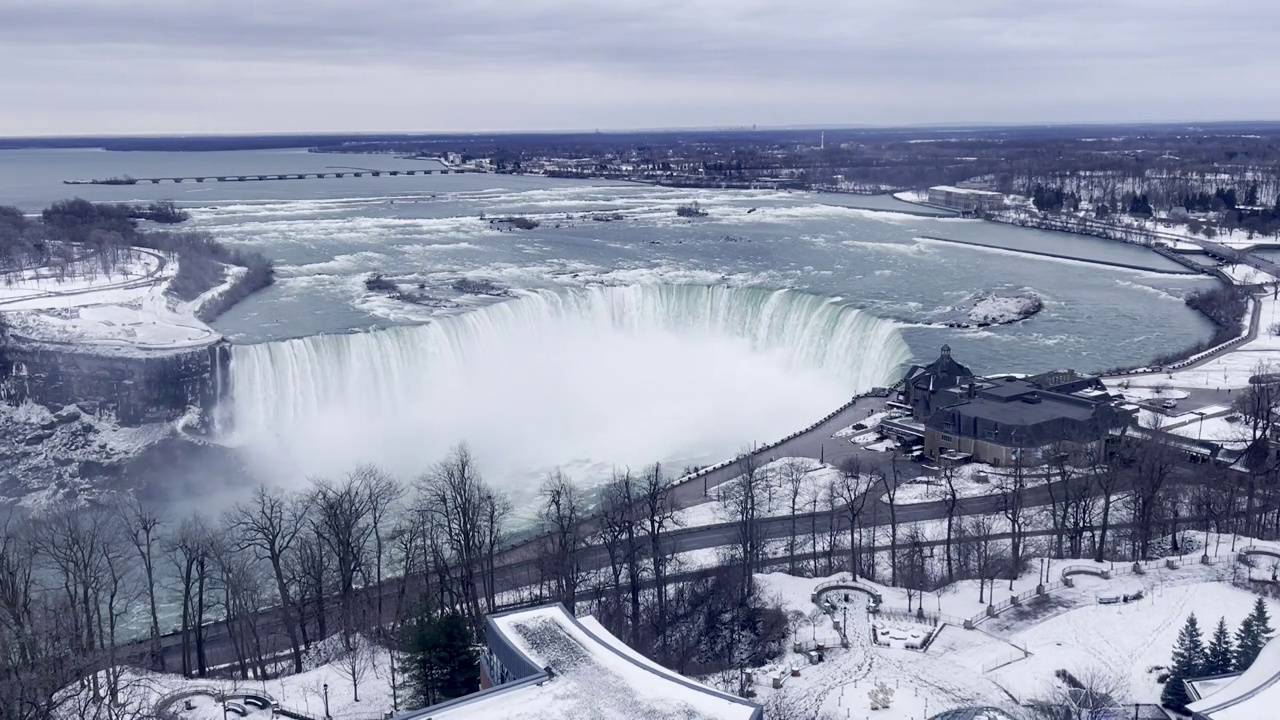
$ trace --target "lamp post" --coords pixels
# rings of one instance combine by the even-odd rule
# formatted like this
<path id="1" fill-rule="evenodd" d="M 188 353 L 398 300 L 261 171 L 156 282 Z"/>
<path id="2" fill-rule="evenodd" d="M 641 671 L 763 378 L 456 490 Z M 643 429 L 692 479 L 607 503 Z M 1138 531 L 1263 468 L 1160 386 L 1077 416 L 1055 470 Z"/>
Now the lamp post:
<path id="1" fill-rule="evenodd" d="M 327 683 L 324 683 L 323 688 L 324 699 L 325 709 L 325 718 L 331 718 L 329 706 L 329 687 Z"/>

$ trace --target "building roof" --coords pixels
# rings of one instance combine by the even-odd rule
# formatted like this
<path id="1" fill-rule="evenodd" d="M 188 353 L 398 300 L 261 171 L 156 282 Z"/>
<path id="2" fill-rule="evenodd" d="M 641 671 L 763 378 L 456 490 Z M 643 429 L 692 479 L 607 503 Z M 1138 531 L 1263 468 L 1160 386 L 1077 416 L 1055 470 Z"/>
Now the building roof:
<path id="1" fill-rule="evenodd" d="M 930 187 L 929 190 L 935 190 L 943 192 L 978 195 L 985 196 L 999 196 L 1003 197 L 1003 194 L 998 192 L 978 189 L 964 188 L 954 186 L 940 185 Z"/>
<path id="2" fill-rule="evenodd" d="M 490 690 L 410 714 L 403 720 L 556 720 L 585 717 L 605 717 L 623 720 L 654 720 L 673 717 L 682 720 L 759 720 L 763 713 L 758 705 L 689 680 L 648 660 L 616 638 L 591 618 L 577 619 L 561 605 L 556 604 L 489 617 L 491 628 L 530 666 L 546 670 Z"/>
<path id="3" fill-rule="evenodd" d="M 1072 382 L 1071 386 L 1083 388 L 1074 392 L 1047 390 L 1031 379 L 1008 376 L 985 379 L 945 391 L 946 400 L 928 418 L 926 426 L 935 430 L 994 441 L 1008 447 L 1039 447 L 1057 440 L 1095 439 L 1111 428 L 1122 427 L 1130 423 L 1131 413 L 1115 406 L 1108 394 L 1095 394 L 1084 377 Z"/>
<path id="4" fill-rule="evenodd" d="M 1188 706 L 1194 717 L 1209 720 L 1254 720 L 1275 716 L 1275 708 L 1280 706 L 1280 642 L 1272 640 L 1265 645 L 1250 667 L 1232 682 Z"/>
<path id="5" fill-rule="evenodd" d="M 972 373 L 967 367 L 953 359 L 949 345 L 943 345 L 938 359 L 926 366 L 913 366 L 908 370 L 907 379 L 913 387 L 930 392 L 934 392 L 955 386 L 960 379 L 972 377 Z"/>

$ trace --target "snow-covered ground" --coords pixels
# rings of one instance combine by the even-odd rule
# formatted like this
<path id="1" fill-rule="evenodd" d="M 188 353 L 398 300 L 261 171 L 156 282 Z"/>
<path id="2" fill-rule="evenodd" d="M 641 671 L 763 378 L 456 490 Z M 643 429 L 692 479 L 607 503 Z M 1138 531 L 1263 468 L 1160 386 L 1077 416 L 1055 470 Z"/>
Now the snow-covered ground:
<path id="1" fill-rule="evenodd" d="M 217 341 L 221 337 L 197 317 L 201 308 L 229 289 L 247 270 L 239 267 L 225 267 L 223 283 L 190 302 L 179 301 L 168 294 L 169 285 L 178 273 L 178 263 L 150 251 L 141 251 L 130 261 L 122 264 L 110 274 L 83 269 L 83 274 L 61 280 L 44 270 L 6 276 L 0 283 L 0 310 L 15 334 L 40 341 L 93 346 L 97 351 L 164 350 L 196 347 Z"/>
<path id="2" fill-rule="evenodd" d="M 322 664 L 303 673 L 265 681 L 190 679 L 178 675 L 129 670 L 122 681 L 130 705 L 148 711 L 162 698 L 173 693 L 204 689 L 233 695 L 237 692 L 264 692 L 284 707 L 300 711 L 311 717 L 325 717 L 326 684 L 329 710 L 334 720 L 368 720 L 392 709 L 390 658 L 388 650 L 370 645 L 364 658 L 354 665 L 358 679 L 359 701 L 355 700 L 357 689 L 352 680 L 352 662 L 343 660 Z M 187 709 L 183 700 L 169 710 L 184 720 L 224 720 L 224 708 L 209 694 L 198 694 L 191 697 L 193 709 Z M 246 720 L 270 720 L 273 716 L 271 712 L 250 707 Z M 397 676 L 397 682 L 403 682 L 403 676 Z"/>
<path id="3" fill-rule="evenodd" d="M 811 666 L 802 654 L 790 653 L 756 673 L 755 688 L 766 707 L 788 707 L 804 718 L 827 712 L 832 717 L 878 717 L 887 720 L 913 720 L 958 707 L 993 706 L 1023 718 L 1018 704 L 1045 694 L 1056 684 L 1055 673 L 1063 669 L 1081 678 L 1095 671 L 1118 678 L 1126 692 L 1123 702 L 1157 703 L 1161 689 L 1151 668 L 1168 665 L 1174 641 L 1189 612 L 1195 612 L 1203 628 L 1211 628 L 1221 616 L 1233 630 L 1250 609 L 1257 595 L 1229 584 L 1233 574 L 1244 578 L 1248 573 L 1228 558 L 1232 538 L 1210 537 L 1210 554 L 1218 550 L 1225 559 L 1207 567 L 1196 562 L 1200 550 L 1181 560 L 1177 570 L 1155 565 L 1143 575 L 1123 575 L 1110 580 L 1084 575 L 1075 576 L 1075 588 L 1057 588 L 1042 605 L 1011 609 L 969 631 L 947 623 L 924 652 L 874 644 L 870 634 L 877 623 L 902 636 L 927 633 L 931 628 L 894 612 L 885 617 L 866 614 L 866 597 L 860 593 L 828 593 L 837 606 L 835 619 L 848 619 L 849 649 L 842 649 L 833 623 L 810 600 L 815 587 L 833 578 L 804 579 L 778 573 L 757 576 L 767 596 L 775 598 L 790 618 L 793 637 L 805 650 L 821 642 L 825 661 Z M 975 583 L 966 581 L 925 596 L 925 612 L 932 614 L 938 601 L 944 613 L 965 617 L 982 612 Z M 895 691 L 890 709 L 871 713 L 867 691 L 883 682 Z M 1007 581 L 997 582 L 997 600 L 1034 588 L 1038 574 L 1030 572 L 1008 589 Z M 860 581 L 880 591 L 886 607 L 906 609 L 905 591 Z M 1129 603 L 1099 604 L 1099 599 L 1142 591 L 1145 597 Z M 1062 567 L 1088 563 L 1078 560 L 1050 561 L 1050 580 L 1058 581 Z M 771 687 L 780 670 L 785 675 L 781 690 Z M 1268 600 L 1273 618 L 1280 609 L 1280 603 Z M 798 666 L 798 678 L 788 671 Z M 1241 547 L 1249 540 L 1235 539 Z"/>
<path id="4" fill-rule="evenodd" d="M 1003 486 L 1009 486 L 1006 478 L 1010 471 L 1007 467 L 1003 469 L 980 463 L 970 463 L 956 468 L 953 483 L 957 497 L 962 498 L 998 494 Z M 949 493 L 948 485 L 940 474 L 919 476 L 897 488 L 894 501 L 899 504 L 910 504 L 944 499 Z M 1043 467 L 1024 468 L 1023 487 L 1032 487 L 1046 482 L 1049 470 Z"/>
<path id="5" fill-rule="evenodd" d="M 821 508 L 824 496 L 828 494 L 831 483 L 839 477 L 839 469 L 810 458 L 784 457 L 766 464 L 758 469 L 762 482 L 757 509 L 758 517 L 773 517 L 791 514 L 792 492 L 796 492 L 796 509 L 798 513 L 814 512 L 816 502 Z M 720 498 L 728 498 L 741 479 L 736 478 L 719 485 L 713 492 L 713 498 L 706 502 L 676 511 L 675 520 L 680 527 L 690 527 L 728 522 L 732 520 L 732 512 Z"/>
<path id="6" fill-rule="evenodd" d="M 889 416 L 889 412 L 873 412 L 864 419 L 856 423 L 839 430 L 832 435 L 833 438 L 853 437 L 855 442 L 864 443 L 870 440 L 861 441 L 857 439 L 869 435 L 874 438 L 876 429 L 885 418 Z"/>
<path id="7" fill-rule="evenodd" d="M 1218 267 L 1222 271 L 1236 283 L 1246 285 L 1271 284 L 1277 282 L 1277 278 L 1269 273 L 1257 269 L 1246 264 L 1229 264 Z"/>
<path id="8" fill-rule="evenodd" d="M 906 202 L 920 204 L 927 203 L 928 199 L 928 195 L 927 191 L 921 190 L 907 190 L 893 193 L 893 197 L 899 200 Z"/>

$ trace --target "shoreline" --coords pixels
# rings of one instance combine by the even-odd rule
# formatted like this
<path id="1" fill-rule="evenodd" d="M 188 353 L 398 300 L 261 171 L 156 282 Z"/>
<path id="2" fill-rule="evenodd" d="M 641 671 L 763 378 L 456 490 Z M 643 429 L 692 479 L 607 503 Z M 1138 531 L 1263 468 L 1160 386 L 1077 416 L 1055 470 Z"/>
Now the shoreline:
<path id="1" fill-rule="evenodd" d="M 939 242 L 948 243 L 997 251 L 1009 252 L 1096 265 L 1100 265 L 1129 270 L 1179 276 L 1194 276 L 1203 273 L 1198 273 L 1164 270 L 1116 261 L 1076 257 L 1052 252 L 1003 247 L 976 242 L 936 236 L 922 235 L 918 239 Z"/>

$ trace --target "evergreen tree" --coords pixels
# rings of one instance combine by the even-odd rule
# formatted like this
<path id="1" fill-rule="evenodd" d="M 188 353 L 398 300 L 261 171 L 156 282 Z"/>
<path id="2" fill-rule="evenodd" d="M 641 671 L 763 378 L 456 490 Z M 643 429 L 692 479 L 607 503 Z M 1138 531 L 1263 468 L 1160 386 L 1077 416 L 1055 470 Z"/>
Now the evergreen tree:
<path id="1" fill-rule="evenodd" d="M 1248 668 L 1256 658 L 1274 630 L 1269 626 L 1269 617 L 1264 600 L 1259 596 L 1250 615 L 1246 617 L 1236 635 L 1236 642 L 1235 669 L 1242 672 Z"/>
<path id="2" fill-rule="evenodd" d="M 1235 666 L 1235 650 L 1230 634 L 1225 623 L 1225 618 L 1220 618 L 1207 649 L 1203 671 L 1204 675 L 1218 675 L 1232 672 Z"/>
<path id="3" fill-rule="evenodd" d="M 402 636 L 402 644 L 406 659 L 405 669 L 411 704 L 417 707 L 425 707 L 474 692 L 479 689 L 480 680 L 478 659 L 469 625 L 459 613 L 451 612 L 437 616 L 431 612 L 429 605 L 425 604 L 405 627 Z"/>
<path id="4" fill-rule="evenodd" d="M 1173 653 L 1170 674 L 1165 684 L 1161 699 L 1163 706 L 1182 712 L 1189 701 L 1184 680 L 1202 675 L 1205 659 L 1205 652 L 1201 632 L 1193 612 L 1188 618 L 1178 637 Z"/>

